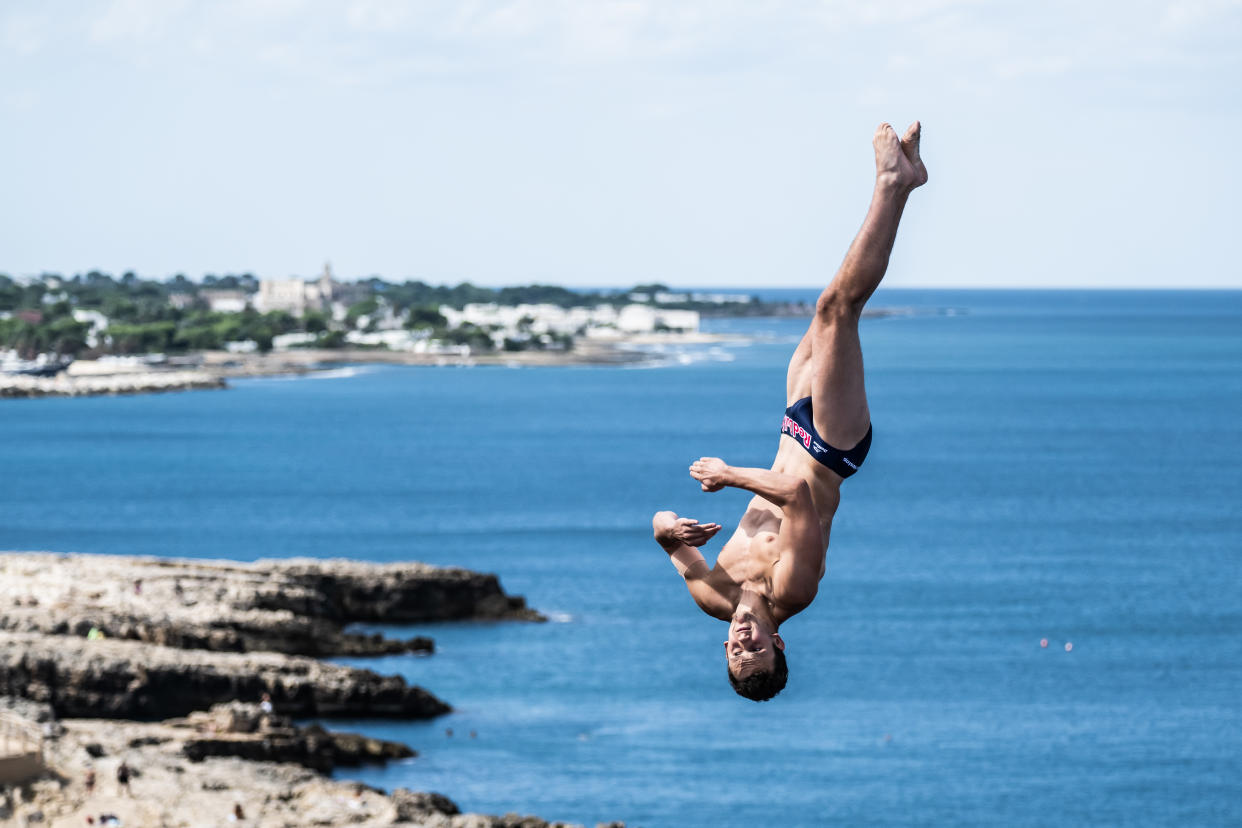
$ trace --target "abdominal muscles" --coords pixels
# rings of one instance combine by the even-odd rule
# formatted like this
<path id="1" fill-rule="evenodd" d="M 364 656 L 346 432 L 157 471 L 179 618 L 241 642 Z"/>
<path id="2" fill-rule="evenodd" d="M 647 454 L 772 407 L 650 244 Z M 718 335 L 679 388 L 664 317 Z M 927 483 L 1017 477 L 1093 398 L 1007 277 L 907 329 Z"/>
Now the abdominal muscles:
<path id="1" fill-rule="evenodd" d="M 717 562 L 734 582 L 742 586 L 749 586 L 764 593 L 768 592 L 773 564 L 780 559 L 777 533 L 770 531 L 761 531 L 749 536 L 740 528 L 721 551 Z"/>

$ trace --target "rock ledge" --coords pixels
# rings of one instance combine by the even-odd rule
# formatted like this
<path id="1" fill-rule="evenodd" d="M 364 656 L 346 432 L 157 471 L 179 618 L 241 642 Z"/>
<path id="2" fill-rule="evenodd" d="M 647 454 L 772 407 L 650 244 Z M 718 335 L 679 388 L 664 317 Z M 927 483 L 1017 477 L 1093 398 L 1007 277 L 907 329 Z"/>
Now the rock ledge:
<path id="1" fill-rule="evenodd" d="M 48 553 L 0 553 L 0 630 L 85 637 L 93 627 L 108 638 L 121 638 L 179 648 L 234 652 L 269 651 L 309 656 L 370 655 L 432 650 L 432 641 L 425 636 L 401 641 L 346 632 L 348 624 L 363 622 L 398 624 L 473 619 L 498 620 L 545 620 L 526 606 L 524 598 L 504 594 L 495 575 L 414 563 L 369 564 L 346 560 L 288 559 L 249 563 L 95 555 L 60 555 Z"/>
<path id="2" fill-rule="evenodd" d="M 446 796 L 398 789 L 391 794 L 365 785 L 331 780 L 320 774 L 339 766 L 410 758 L 415 753 L 403 744 L 294 725 L 289 717 L 426 718 L 450 711 L 446 702 L 396 676 L 317 661 L 315 655 L 363 655 L 432 649 L 429 638 L 398 641 L 346 632 L 348 623 L 402 623 L 472 619 L 544 620 L 520 598 L 503 593 L 496 576 L 413 563 L 373 565 L 349 561 L 287 560 L 246 563 L 38 553 L 0 553 L 0 707 L 25 719 L 42 733 L 46 774 L 28 783 L 0 789 L 0 824 L 79 826 L 104 814 L 114 814 L 127 826 L 370 826 L 411 825 L 445 828 L 555 828 L 536 816 L 463 814 Z M 128 792 L 114 781 L 122 762 L 132 771 Z M 240 806 L 245 821 L 231 818 Z"/>

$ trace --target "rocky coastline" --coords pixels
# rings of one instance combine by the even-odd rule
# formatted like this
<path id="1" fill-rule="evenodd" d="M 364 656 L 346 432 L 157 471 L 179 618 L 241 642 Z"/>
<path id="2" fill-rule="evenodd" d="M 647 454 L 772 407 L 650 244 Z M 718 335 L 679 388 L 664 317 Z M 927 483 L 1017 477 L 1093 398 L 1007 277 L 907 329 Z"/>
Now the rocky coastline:
<path id="1" fill-rule="evenodd" d="M 453 620 L 545 620 L 520 597 L 505 595 L 495 575 L 415 563 L 369 564 L 346 560 L 293 559 L 240 562 L 35 553 L 0 553 L 0 631 L 86 637 L 93 627 L 106 638 L 130 640 L 176 648 L 240 653 L 262 651 L 311 656 L 357 656 L 433 650 L 433 642 L 425 637 L 399 640 L 347 632 L 347 625 L 360 622 L 410 623 Z"/>
<path id="2" fill-rule="evenodd" d="M 227 388 L 225 379 L 208 371 L 155 371 L 97 376 L 72 376 L 63 374 L 53 377 L 39 377 L 22 375 L 0 374 L 0 398 L 30 398 L 56 396 L 78 397 L 154 393 L 195 390 L 215 390 Z"/>
<path id="3" fill-rule="evenodd" d="M 266 652 L 240 654 L 175 648 L 129 641 L 21 633 L 0 634 L 0 693 L 47 702 L 62 716 L 155 720 L 188 715 L 223 700 L 260 700 L 266 692 L 279 712 L 297 717 L 327 717 L 424 719 L 450 712 L 451 706 L 421 688 L 407 685 L 400 676 L 382 676 L 372 671 L 338 666 L 305 657 Z"/>
<path id="4" fill-rule="evenodd" d="M 487 366 L 624 365 L 644 362 L 651 358 L 638 347 L 646 343 L 646 338 L 629 337 L 616 340 L 580 340 L 571 350 L 540 350 L 457 353 L 422 353 L 366 348 L 317 349 L 300 348 L 263 354 L 257 353 L 239 354 L 216 351 L 203 352 L 203 370 L 226 379 L 291 374 L 302 374 L 349 365 L 370 364 L 451 367 Z M 660 342 L 686 344 L 716 340 L 708 334 L 660 334 Z"/>
<path id="5" fill-rule="evenodd" d="M 324 776 L 337 767 L 408 759 L 416 753 L 406 745 L 294 723 L 294 718 L 430 718 L 452 710 L 449 703 L 399 677 L 319 661 L 316 656 L 433 652 L 435 643 L 425 638 L 397 640 L 348 632 L 348 625 L 360 622 L 402 623 L 477 619 L 543 621 L 520 597 L 505 594 L 494 575 L 410 563 L 381 564 L 303 559 L 238 562 L 38 553 L 0 553 L 0 712 L 42 732 L 43 775 L 0 788 L 0 825 L 81 826 L 87 817 L 113 813 L 127 826 L 197 826 L 235 824 L 264 826 L 419 825 L 464 828 L 541 828 L 550 824 L 536 817 L 463 814 L 442 794 L 382 790 Z M 113 781 L 122 764 L 132 772 L 128 786 Z"/>

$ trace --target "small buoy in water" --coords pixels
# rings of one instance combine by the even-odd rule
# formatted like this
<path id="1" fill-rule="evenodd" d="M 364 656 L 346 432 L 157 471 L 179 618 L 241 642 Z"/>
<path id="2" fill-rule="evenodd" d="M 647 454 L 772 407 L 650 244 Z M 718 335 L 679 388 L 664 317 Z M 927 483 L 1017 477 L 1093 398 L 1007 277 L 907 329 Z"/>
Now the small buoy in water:
<path id="1" fill-rule="evenodd" d="M 1046 638 L 1041 638 L 1040 643 L 1040 647 L 1043 648 L 1047 648 L 1048 644 L 1048 639 Z"/>
<path id="2" fill-rule="evenodd" d="M 893 737 L 892 737 L 891 733 L 887 733 L 885 734 L 884 735 L 884 741 L 885 743 L 889 743 L 891 742 Z"/>
<path id="3" fill-rule="evenodd" d="M 469 738 L 473 739 L 477 738 L 477 733 L 474 729 L 469 732 Z"/>
<path id="4" fill-rule="evenodd" d="M 445 736 L 449 738 L 453 737 L 453 732 L 452 728 L 446 728 L 445 732 Z"/>
<path id="5" fill-rule="evenodd" d="M 1065 646 L 1064 647 L 1065 651 L 1068 652 L 1072 651 L 1073 647 L 1073 646 L 1072 642 L 1066 642 Z"/>

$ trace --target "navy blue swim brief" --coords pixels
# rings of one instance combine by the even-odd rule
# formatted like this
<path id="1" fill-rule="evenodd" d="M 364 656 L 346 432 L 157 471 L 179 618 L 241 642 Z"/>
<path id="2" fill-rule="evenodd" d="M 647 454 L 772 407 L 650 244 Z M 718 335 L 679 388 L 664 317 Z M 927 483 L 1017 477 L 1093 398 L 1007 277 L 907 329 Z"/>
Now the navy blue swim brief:
<path id="1" fill-rule="evenodd" d="M 830 445 L 816 433 L 813 421 L 811 397 L 804 397 L 786 409 L 780 433 L 789 435 L 803 446 L 813 458 L 843 478 L 853 475 L 860 467 L 868 454 L 872 439 L 872 429 L 870 424 L 865 435 L 857 445 L 848 450 L 841 450 Z"/>

